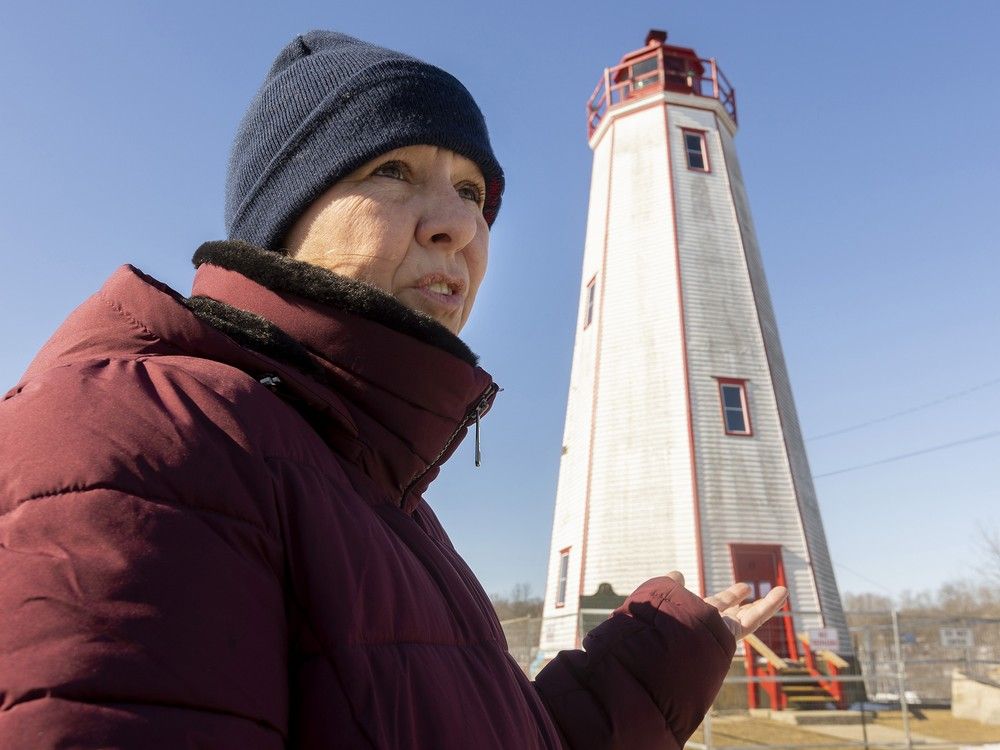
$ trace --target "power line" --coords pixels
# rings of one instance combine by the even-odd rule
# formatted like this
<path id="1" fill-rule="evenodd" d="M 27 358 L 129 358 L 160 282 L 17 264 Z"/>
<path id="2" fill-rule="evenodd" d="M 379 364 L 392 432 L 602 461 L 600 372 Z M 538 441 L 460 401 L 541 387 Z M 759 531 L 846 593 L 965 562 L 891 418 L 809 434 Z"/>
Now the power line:
<path id="1" fill-rule="evenodd" d="M 969 394 L 986 388 L 1000 384 L 1000 378 L 996 378 L 960 391 L 911 407 L 857 424 L 806 438 L 807 441 L 814 441 L 846 433 L 916 412 Z"/>
<path id="2" fill-rule="evenodd" d="M 812 476 L 817 479 L 854 471 L 901 460 L 961 445 L 993 438 L 1000 436 L 1000 430 L 979 435 L 894 456 L 863 464 L 852 466 Z"/>
<path id="3" fill-rule="evenodd" d="M 838 562 L 833 565 L 839 569 L 845 570 L 852 574 L 881 589 L 892 596 L 895 596 L 894 592 L 879 582 L 847 566 L 840 562 Z"/>

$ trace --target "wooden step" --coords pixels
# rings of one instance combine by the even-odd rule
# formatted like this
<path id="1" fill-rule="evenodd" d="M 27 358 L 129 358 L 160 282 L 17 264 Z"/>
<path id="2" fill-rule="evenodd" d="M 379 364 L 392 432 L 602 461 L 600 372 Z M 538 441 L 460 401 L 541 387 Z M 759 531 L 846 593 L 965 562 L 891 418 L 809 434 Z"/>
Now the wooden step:
<path id="1" fill-rule="evenodd" d="M 833 702 L 833 698 L 828 695 L 788 695 L 787 699 L 789 703 L 829 703 Z"/>

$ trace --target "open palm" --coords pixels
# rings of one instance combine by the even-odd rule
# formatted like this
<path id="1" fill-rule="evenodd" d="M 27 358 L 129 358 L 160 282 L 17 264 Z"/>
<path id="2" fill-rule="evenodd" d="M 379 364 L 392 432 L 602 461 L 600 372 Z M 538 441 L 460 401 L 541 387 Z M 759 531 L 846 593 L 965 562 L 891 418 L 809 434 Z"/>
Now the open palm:
<path id="1" fill-rule="evenodd" d="M 705 602 L 716 608 L 720 613 L 726 625 L 737 640 L 753 633 L 777 612 L 789 594 L 784 586 L 777 586 L 771 589 L 766 596 L 746 604 L 741 604 L 750 593 L 750 587 L 745 583 L 736 583 L 713 595 L 704 598 Z M 672 571 L 666 575 L 681 584 L 685 583 L 683 574 L 678 571 Z"/>

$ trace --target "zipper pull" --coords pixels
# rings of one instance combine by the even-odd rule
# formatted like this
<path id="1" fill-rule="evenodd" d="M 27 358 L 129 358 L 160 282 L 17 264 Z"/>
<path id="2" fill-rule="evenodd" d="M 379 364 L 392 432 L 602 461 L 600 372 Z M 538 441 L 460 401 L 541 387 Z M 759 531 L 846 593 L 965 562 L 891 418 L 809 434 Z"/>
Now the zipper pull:
<path id="1" fill-rule="evenodd" d="M 259 378 L 259 382 L 270 390 L 276 393 L 278 389 L 282 384 L 281 378 L 275 374 L 269 374 L 264 375 Z"/>
<path id="2" fill-rule="evenodd" d="M 475 418 L 475 467 L 481 467 L 481 453 L 480 430 L 480 417 L 482 409 L 482 404 L 476 407 Z"/>
<path id="3" fill-rule="evenodd" d="M 487 410 L 492 396 L 502 390 L 495 385 L 497 384 L 491 384 L 476 406 L 472 415 L 475 423 L 475 465 L 477 468 L 481 466 L 482 455 L 481 450 L 481 434 L 480 423 L 482 414 Z"/>

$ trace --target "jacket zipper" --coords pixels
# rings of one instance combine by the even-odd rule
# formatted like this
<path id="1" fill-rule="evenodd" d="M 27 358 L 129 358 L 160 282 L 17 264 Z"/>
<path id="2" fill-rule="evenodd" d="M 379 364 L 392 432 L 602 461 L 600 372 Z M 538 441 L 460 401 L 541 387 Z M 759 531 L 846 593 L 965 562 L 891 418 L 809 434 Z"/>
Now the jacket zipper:
<path id="1" fill-rule="evenodd" d="M 475 466 L 480 467 L 481 461 L 480 420 L 489 405 L 490 398 L 501 389 L 492 382 L 473 404 L 455 430 L 449 437 L 445 444 L 430 464 L 423 469 L 417 476 L 413 478 L 402 494 L 400 501 L 400 508 L 404 505 L 406 497 L 412 489 L 426 474 L 437 466 L 448 452 L 457 437 L 462 431 L 470 426 L 475 425 Z"/>

